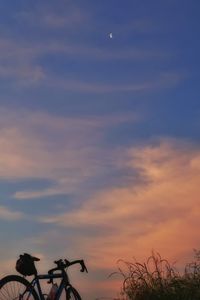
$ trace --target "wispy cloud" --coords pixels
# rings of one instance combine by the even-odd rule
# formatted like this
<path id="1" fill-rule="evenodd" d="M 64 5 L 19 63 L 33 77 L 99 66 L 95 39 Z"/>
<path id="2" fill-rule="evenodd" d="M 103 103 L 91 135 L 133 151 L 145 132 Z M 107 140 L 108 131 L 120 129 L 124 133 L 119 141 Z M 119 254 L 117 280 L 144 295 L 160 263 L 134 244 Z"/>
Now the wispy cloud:
<path id="1" fill-rule="evenodd" d="M 11 210 L 4 206 L 1 206 L 0 204 L 0 218 L 3 220 L 14 221 L 18 221 L 24 218 L 24 217 L 23 213 Z"/>
<path id="2" fill-rule="evenodd" d="M 0 144 L 0 177 L 9 180 L 13 179 L 18 180 L 41 178 L 50 180 L 53 183 L 47 188 L 39 190 L 20 191 L 16 192 L 15 197 L 21 199 L 33 198 L 58 194 L 66 194 L 74 192 L 82 185 L 95 176 L 102 176 L 106 171 L 108 161 L 111 169 L 115 157 L 115 153 L 110 153 L 102 146 L 105 134 L 109 128 L 126 122 L 130 123 L 138 121 L 138 117 L 133 114 L 126 114 L 98 117 L 58 117 L 44 113 L 32 113 L 26 110 L 10 111 L 1 108 L 0 112 L 1 118 L 0 123 L 1 127 Z M 101 143 L 101 147 L 97 146 Z"/>
<path id="3" fill-rule="evenodd" d="M 6 79 L 6 85 L 10 84 L 14 88 L 18 87 L 23 88 L 37 85 L 38 89 L 56 88 L 61 92 L 68 91 L 78 93 L 91 93 L 96 94 L 107 93 L 130 92 L 134 93 L 141 92 L 147 92 L 177 85 L 180 82 L 185 78 L 182 70 L 180 71 L 169 70 L 166 72 L 159 72 L 152 74 L 148 72 L 144 71 L 142 76 L 138 77 L 137 71 L 132 70 L 131 77 L 127 80 L 122 78 L 119 83 L 112 80 L 109 84 L 109 75 L 105 82 L 96 80 L 91 80 L 91 74 L 88 73 L 88 78 L 81 71 L 78 75 L 66 74 L 61 76 L 59 73 L 49 69 L 42 62 L 45 56 L 52 55 L 56 57 L 61 55 L 65 56 L 68 61 L 71 58 L 81 61 L 90 61 L 106 63 L 114 60 L 125 61 L 139 61 L 142 63 L 150 61 L 164 61 L 172 55 L 163 49 L 141 47 L 136 45 L 127 47 L 119 46 L 111 49 L 105 45 L 98 46 L 81 41 L 77 44 L 73 40 L 53 37 L 47 40 L 41 38 L 32 40 L 20 38 L 16 39 L 8 37 L 1 37 L 0 42 L 0 79 Z M 63 23 L 62 18 L 58 20 L 58 15 L 56 18 L 56 12 L 54 17 L 45 11 L 43 13 L 50 22 Z M 142 26 L 144 22 L 134 21 L 134 26 Z M 79 19 L 77 11 L 72 18 Z M 45 20 L 45 18 L 40 19 Z"/>
<path id="4" fill-rule="evenodd" d="M 197 147 L 192 147 L 188 144 L 173 140 L 164 140 L 156 145 L 149 145 L 137 148 L 130 149 L 128 153 L 129 158 L 128 163 L 129 168 L 137 170 L 140 180 L 132 183 L 123 188 L 113 188 L 103 191 L 84 203 L 80 208 L 59 215 L 45 216 L 39 220 L 42 222 L 55 224 L 62 227 L 72 228 L 76 229 L 76 237 L 81 246 L 82 253 L 90 257 L 90 263 L 98 268 L 103 264 L 111 267 L 118 258 L 122 258 L 131 259 L 132 256 L 143 257 L 149 254 L 149 251 L 153 248 L 159 251 L 165 256 L 173 260 L 178 257 L 180 258 L 191 252 L 191 248 L 198 247 L 198 239 L 199 215 L 198 211 L 200 190 L 199 185 L 199 163 L 200 151 Z M 180 231 L 184 235 L 180 241 Z M 90 229 L 95 231 L 90 233 Z"/>
<path id="5" fill-rule="evenodd" d="M 148 77 L 146 75 L 139 81 L 135 81 L 134 78 L 138 76 L 133 71 L 133 81 L 128 83 L 123 82 L 110 84 L 96 81 L 86 80 L 80 74 L 79 79 L 70 75 L 70 79 L 64 79 L 59 74 L 50 72 L 46 69 L 44 64 L 41 64 L 41 59 L 46 55 L 65 55 L 68 60 L 70 56 L 79 60 L 90 60 L 92 59 L 96 61 L 119 60 L 154 60 L 163 59 L 165 56 L 164 52 L 160 52 L 156 50 L 142 49 L 137 49 L 137 48 L 125 50 L 126 49 L 117 49 L 111 52 L 110 49 L 103 48 L 99 48 L 92 46 L 54 40 L 46 42 L 42 41 L 32 42 L 23 41 L 19 42 L 11 39 L 1 38 L 0 41 L 0 52 L 1 56 L 0 61 L 0 78 L 7 80 L 6 84 L 11 84 L 15 87 L 28 87 L 36 84 L 39 88 L 52 87 L 75 92 L 92 93 L 130 92 L 147 91 L 151 89 L 156 89 L 163 85 L 171 86 L 172 81 L 172 77 L 177 79 L 182 80 L 183 76 L 181 72 L 175 72 L 172 70 L 168 72 L 168 78 L 164 75 L 159 73 L 152 78 L 152 75 Z"/>
<path id="6" fill-rule="evenodd" d="M 64 29 L 66 33 L 66 31 L 71 30 L 75 30 L 79 29 L 85 24 L 90 21 L 90 16 L 89 12 L 82 7 L 82 9 L 72 1 L 67 1 L 68 3 L 64 5 L 61 2 L 55 6 L 49 3 L 40 3 L 39 7 L 37 3 L 32 10 L 23 10 L 15 14 L 15 18 L 19 21 L 24 22 L 27 26 L 31 26 L 32 28 L 49 29 L 47 30 L 57 29 L 59 30 Z"/>
<path id="7" fill-rule="evenodd" d="M 119 44 L 115 47 L 111 47 L 106 43 L 102 43 L 98 46 L 93 43 L 79 39 L 78 44 L 73 38 L 56 35 L 52 33 L 51 38 L 45 35 L 39 38 L 29 39 L 22 36 L 14 38 L 4 36 L 0 38 L 0 79 L 6 79 L 6 85 L 12 85 L 12 89 L 18 87 L 23 88 L 35 85 L 39 88 L 53 87 L 59 89 L 76 92 L 91 93 L 133 92 L 147 91 L 165 86 L 172 86 L 172 80 L 170 78 L 179 78 L 178 82 L 183 79 L 182 72 L 169 70 L 169 77 L 165 77 L 158 72 L 154 75 L 150 74 L 146 70 L 144 63 L 148 62 L 159 61 L 166 62 L 172 54 L 169 50 L 161 49 L 159 47 L 132 45 L 127 46 Z M 64 76 L 55 71 L 53 66 L 50 72 L 45 62 L 45 57 L 50 55 L 57 58 L 61 55 L 66 58 L 66 62 L 70 59 L 75 59 L 81 62 L 104 63 L 106 68 L 107 62 L 115 61 L 126 62 L 140 61 L 141 65 L 141 69 L 144 69 L 143 76 L 140 81 L 133 79 L 138 77 L 138 70 L 133 70 L 131 74 L 132 81 L 123 82 L 123 77 L 120 82 L 112 82 L 112 83 L 95 80 L 90 80 L 92 74 L 88 71 L 88 79 L 82 71 L 73 75 L 66 70 Z M 55 11 L 51 8 L 38 10 L 19 13 L 17 17 L 30 23 L 34 23 L 36 27 L 40 24 L 57 28 L 64 26 L 81 26 L 89 16 L 86 12 L 82 12 L 78 7 L 72 5 L 70 9 L 63 13 L 63 15 Z M 148 21 L 136 20 L 132 25 L 134 28 L 147 27 Z M 66 74 L 68 79 L 64 80 Z"/>
<path id="8" fill-rule="evenodd" d="M 154 60 L 164 59 L 169 57 L 169 53 L 166 53 L 157 49 L 149 49 L 134 47 L 126 49 L 123 47 L 117 47 L 114 51 L 109 48 L 104 46 L 96 47 L 92 45 L 88 45 L 85 43 L 79 44 L 68 41 L 58 40 L 54 38 L 47 42 L 45 42 L 42 40 L 33 41 L 21 40 L 20 44 L 13 39 L 7 38 L 0 38 L 0 46 L 1 58 L 17 59 L 21 58 L 25 62 L 34 58 L 39 57 L 46 54 L 62 54 L 76 58 L 79 60 L 85 59 L 89 60 L 93 59 L 102 61 L 103 60 L 141 60 L 156 59 Z"/>
<path id="9" fill-rule="evenodd" d="M 80 92 L 85 93 L 99 93 L 97 94 L 107 93 L 130 92 L 135 93 L 142 92 L 157 91 L 163 89 L 174 87 L 180 83 L 185 79 L 185 75 L 183 73 L 173 72 L 168 72 L 159 74 L 153 78 L 149 78 L 145 80 L 140 81 L 136 80 L 130 83 L 121 83 L 123 82 L 112 84 L 106 84 L 93 82 L 89 82 L 78 80 L 64 80 L 61 78 L 56 77 L 48 79 L 43 83 L 50 87 L 58 87 L 65 90 L 80 93 Z"/>

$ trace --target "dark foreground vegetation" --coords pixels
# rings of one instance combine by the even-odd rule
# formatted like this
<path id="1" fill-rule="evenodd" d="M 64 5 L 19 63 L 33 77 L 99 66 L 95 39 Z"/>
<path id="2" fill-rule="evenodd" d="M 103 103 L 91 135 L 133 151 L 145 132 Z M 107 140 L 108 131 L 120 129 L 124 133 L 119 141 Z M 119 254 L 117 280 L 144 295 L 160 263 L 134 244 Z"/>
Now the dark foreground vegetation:
<path id="1" fill-rule="evenodd" d="M 152 252 L 152 254 L 144 264 L 136 261 L 132 262 L 120 261 L 121 269 L 119 266 L 117 273 L 120 273 L 123 277 L 123 286 L 120 300 L 200 300 L 200 251 L 194 250 L 194 260 L 186 265 L 184 269 L 181 273 L 165 259 L 162 258 L 159 253 Z"/>

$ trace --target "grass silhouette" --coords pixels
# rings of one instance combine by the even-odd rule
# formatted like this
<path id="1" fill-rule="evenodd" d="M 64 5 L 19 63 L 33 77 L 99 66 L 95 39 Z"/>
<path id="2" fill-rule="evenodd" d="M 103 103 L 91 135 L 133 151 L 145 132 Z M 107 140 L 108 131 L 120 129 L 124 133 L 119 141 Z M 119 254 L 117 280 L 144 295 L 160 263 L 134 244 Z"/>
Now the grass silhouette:
<path id="1" fill-rule="evenodd" d="M 194 260 L 186 265 L 182 274 L 177 271 L 175 267 L 170 264 L 167 260 L 162 258 L 159 253 L 152 251 L 152 255 L 148 258 L 146 262 L 142 263 L 136 261 L 130 262 L 120 260 L 117 262 L 122 263 L 123 267 L 118 267 L 118 272 L 112 273 L 111 276 L 117 273 L 123 275 L 123 282 L 121 296 L 118 300 L 200 300 L 200 251 L 194 250 Z"/>

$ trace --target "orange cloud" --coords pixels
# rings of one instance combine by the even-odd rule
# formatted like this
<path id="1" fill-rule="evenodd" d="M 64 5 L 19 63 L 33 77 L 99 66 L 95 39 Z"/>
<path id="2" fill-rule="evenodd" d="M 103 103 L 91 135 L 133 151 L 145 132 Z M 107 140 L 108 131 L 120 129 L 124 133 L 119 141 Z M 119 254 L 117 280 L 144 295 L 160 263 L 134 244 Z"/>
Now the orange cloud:
<path id="1" fill-rule="evenodd" d="M 63 226 L 75 228 L 80 231 L 80 237 L 78 237 L 82 252 L 91 255 L 90 262 L 96 269 L 103 265 L 109 268 L 113 267 L 117 259 L 121 258 L 130 259 L 134 256 L 143 258 L 150 254 L 152 248 L 158 250 L 163 255 L 170 259 L 184 258 L 191 253 L 192 249 L 199 246 L 198 240 L 200 223 L 199 218 L 200 214 L 199 207 L 200 186 L 199 159 L 200 150 L 190 147 L 186 144 L 177 142 L 174 140 L 162 140 L 159 144 L 129 149 L 128 154 L 129 160 L 128 167 L 137 170 L 138 180 L 122 188 L 113 188 L 102 192 L 83 204 L 83 206 L 73 211 L 54 216 L 44 217 L 41 221 L 49 223 L 53 223 Z M 87 234 L 85 228 L 94 230 L 94 234 Z"/>

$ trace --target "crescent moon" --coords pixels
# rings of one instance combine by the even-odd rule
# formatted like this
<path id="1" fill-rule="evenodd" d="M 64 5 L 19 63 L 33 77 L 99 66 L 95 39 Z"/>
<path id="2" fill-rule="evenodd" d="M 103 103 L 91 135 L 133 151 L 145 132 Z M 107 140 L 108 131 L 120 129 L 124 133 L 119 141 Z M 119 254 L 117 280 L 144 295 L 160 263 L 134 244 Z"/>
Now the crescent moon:
<path id="1" fill-rule="evenodd" d="M 113 34 L 111 33 L 110 32 L 109 36 L 112 40 L 113 37 Z"/>

